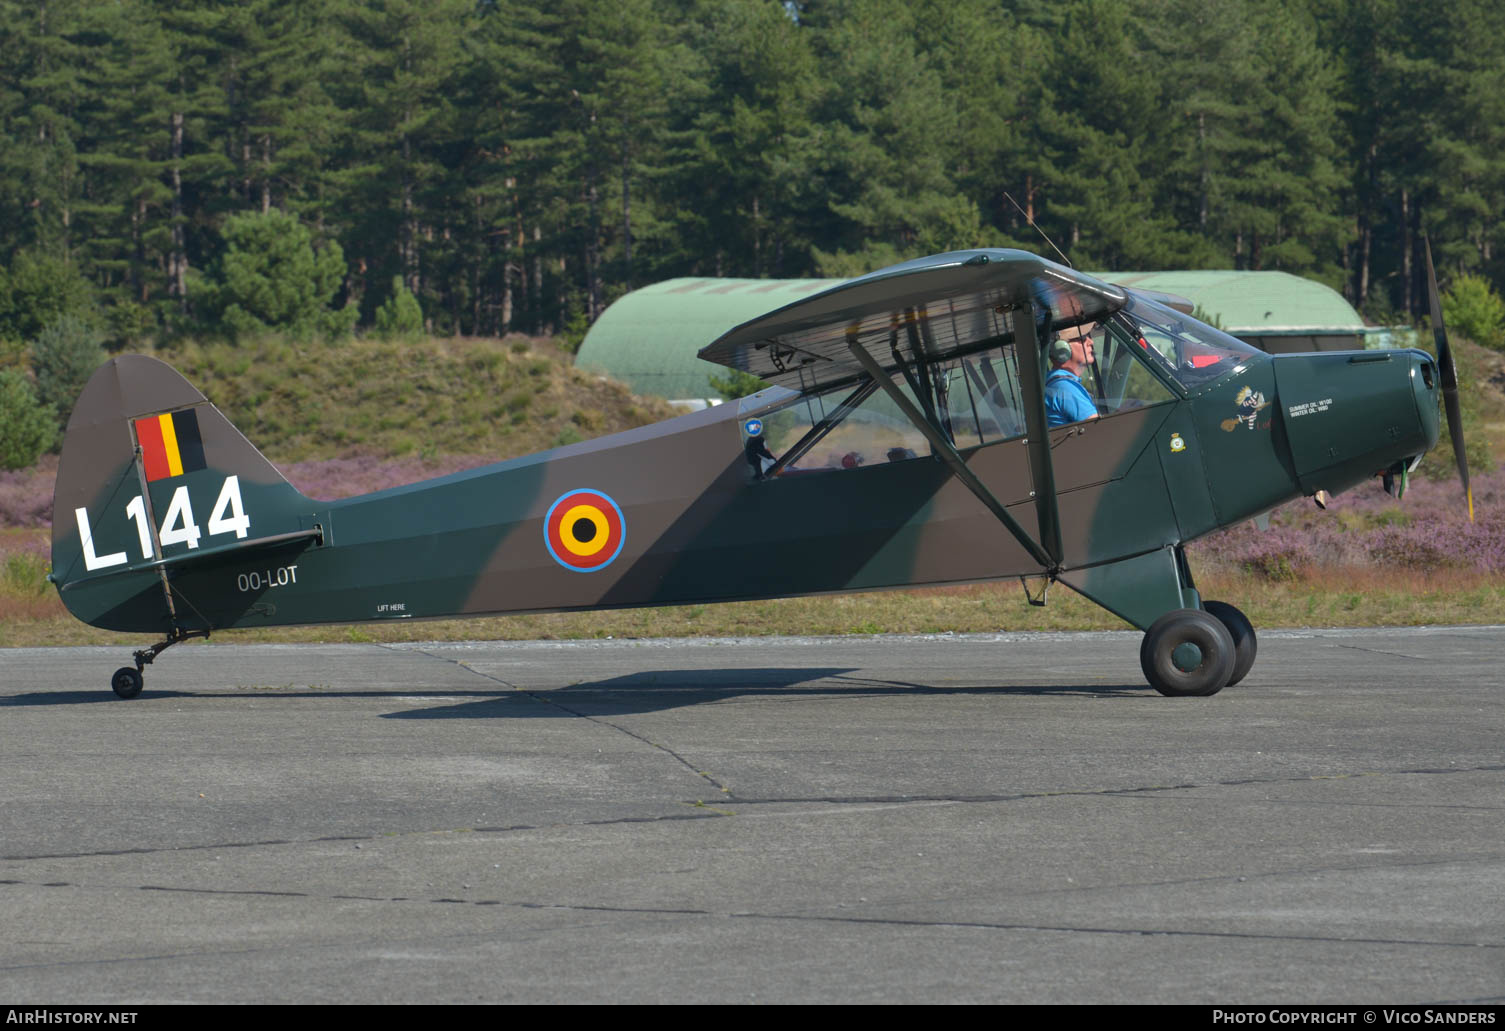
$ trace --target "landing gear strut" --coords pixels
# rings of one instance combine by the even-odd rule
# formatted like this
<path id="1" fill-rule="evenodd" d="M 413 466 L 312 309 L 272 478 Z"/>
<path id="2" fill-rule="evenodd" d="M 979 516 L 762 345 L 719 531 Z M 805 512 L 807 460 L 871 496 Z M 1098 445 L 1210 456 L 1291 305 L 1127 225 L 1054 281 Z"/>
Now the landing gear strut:
<path id="1" fill-rule="evenodd" d="M 175 626 L 165 639 L 145 649 L 134 651 L 133 656 L 135 667 L 126 666 L 116 670 L 111 679 L 111 688 L 120 699 L 132 699 L 140 694 L 144 685 L 144 667 L 153 662 L 156 657 L 174 644 L 196 638 L 207 638 L 211 635 L 209 630 L 185 630 Z"/>

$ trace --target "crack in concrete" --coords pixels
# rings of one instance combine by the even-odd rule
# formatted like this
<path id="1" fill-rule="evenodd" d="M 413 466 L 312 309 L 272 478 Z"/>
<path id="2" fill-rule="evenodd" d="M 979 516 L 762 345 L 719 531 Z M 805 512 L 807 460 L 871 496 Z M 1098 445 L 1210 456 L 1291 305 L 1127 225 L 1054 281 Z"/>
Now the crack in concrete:
<path id="1" fill-rule="evenodd" d="M 502 834 L 568 827 L 584 827 L 710 819 L 714 819 L 729 814 L 698 802 L 680 803 L 693 807 L 695 812 L 626 817 L 551 824 L 522 824 L 436 830 L 417 830 L 395 833 L 376 833 L 358 836 L 348 835 L 290 839 L 277 839 L 105 850 L 82 852 L 0 856 L 0 861 L 14 862 L 97 858 L 116 856 L 146 855 L 330 843 L 335 842 L 380 842 L 400 838 L 449 834 Z M 0 885 L 23 882 L 0 880 Z"/>
<path id="2" fill-rule="evenodd" d="M 1427 657 L 1395 652 L 1383 649 L 1366 647 L 1365 646 L 1343 643 L 1338 643 L 1338 647 L 1348 649 L 1420 661 L 1435 661 Z"/>
<path id="3" fill-rule="evenodd" d="M 901 795 L 799 796 L 752 798 L 731 797 L 726 802 L 740 807 L 781 805 L 876 806 L 903 806 L 949 804 L 990 804 L 1067 797 L 1098 798 L 1125 798 L 1211 788 L 1277 784 L 1293 784 L 1364 777 L 1449 775 L 1505 771 L 1505 764 L 1490 764 L 1459 768 L 1380 771 L 1279 778 L 1251 778 L 1216 782 L 1092 789 L 1079 789 L 974 795 Z M 62 853 L 18 854 L 0 856 L 0 861 L 70 859 L 343 842 L 375 842 L 399 837 L 453 833 L 502 834 L 567 827 L 603 827 L 641 823 L 655 823 L 719 818 L 736 815 L 736 810 L 722 809 L 695 798 L 676 803 L 691 808 L 691 812 L 619 817 L 550 824 L 519 824 L 358 835 L 347 835 L 134 848 Z M 1416 805 L 1407 807 L 1484 809 L 1488 807 L 1430 806 Z M 1346 804 L 1370 805 L 1374 803 L 1320 803 L 1295 801 L 1301 804 Z M 19 882 L 0 880 L 0 885 Z M 1285 800 L 1266 800 L 1278 804 Z"/>
<path id="4" fill-rule="evenodd" d="M 1427 946 L 1433 947 L 1505 949 L 1505 942 L 1453 942 L 1440 940 L 1354 937 L 1162 928 L 1123 928 L 1000 922 L 927 920 L 875 917 L 846 917 L 794 914 L 728 913 L 735 918 L 883 925 L 887 926 L 946 927 L 968 929 L 1158 937 L 1156 936 L 1304 942 L 1342 944 Z"/>
<path id="5" fill-rule="evenodd" d="M 1210 782 L 1163 785 L 1148 785 L 1112 788 L 1046 790 L 1005 794 L 949 795 L 890 795 L 739 797 L 735 799 L 737 805 L 810 804 L 853 805 L 931 803 L 939 802 L 980 804 L 1078 796 L 1083 797 L 1135 796 L 1212 788 L 1304 783 L 1372 777 L 1455 774 L 1505 771 L 1505 764 L 1490 764 L 1459 768 L 1433 768 L 1329 774 L 1273 778 L 1249 778 Z"/>
<path id="6" fill-rule="evenodd" d="M 437 897 L 332 895 L 253 889 L 215 889 L 141 885 L 138 890 L 147 891 L 222 896 L 246 896 L 439 905 L 455 905 L 618 915 L 688 916 L 738 920 L 759 920 L 906 928 L 950 928 L 965 930 L 1238 940 L 1299 942 L 1350 945 L 1378 945 L 1505 950 L 1505 942 L 1373 937 L 1245 931 L 1228 931 L 1146 926 L 1124 927 L 1040 923 L 1023 921 L 955 920 L 806 913 L 772 913 L 749 910 L 715 910 L 681 907 L 631 906 Z M 36 965 L 0 966 L 0 970 L 26 969 Z"/>
<path id="7" fill-rule="evenodd" d="M 441 656 L 420 648 L 394 649 L 407 654 L 416 653 L 435 660 L 455 665 L 475 675 L 510 688 L 537 702 L 553 707 L 572 716 L 605 726 L 638 742 L 663 752 L 695 775 L 707 781 L 728 799 L 734 799 L 731 789 L 707 771 L 699 769 L 673 749 L 604 718 L 583 713 L 542 694 L 524 689 L 501 678 L 479 670 L 462 661 Z"/>

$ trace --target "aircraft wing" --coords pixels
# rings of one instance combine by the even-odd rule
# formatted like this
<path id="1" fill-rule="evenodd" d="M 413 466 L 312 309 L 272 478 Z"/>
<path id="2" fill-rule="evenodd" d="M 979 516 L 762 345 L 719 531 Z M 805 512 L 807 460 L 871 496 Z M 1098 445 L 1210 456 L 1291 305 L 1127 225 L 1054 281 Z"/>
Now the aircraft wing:
<path id="1" fill-rule="evenodd" d="M 862 378 L 866 374 L 849 349 L 851 338 L 885 371 L 899 368 L 893 345 L 898 341 L 936 361 L 977 350 L 1013 336 L 1012 310 L 1031 298 L 1051 309 L 1053 327 L 1100 320 L 1127 303 L 1125 290 L 1027 252 L 1010 249 L 981 249 L 945 253 L 902 263 L 841 284 L 748 321 L 722 335 L 698 353 L 702 359 L 756 375 L 771 383 L 803 391 L 822 390 Z"/>

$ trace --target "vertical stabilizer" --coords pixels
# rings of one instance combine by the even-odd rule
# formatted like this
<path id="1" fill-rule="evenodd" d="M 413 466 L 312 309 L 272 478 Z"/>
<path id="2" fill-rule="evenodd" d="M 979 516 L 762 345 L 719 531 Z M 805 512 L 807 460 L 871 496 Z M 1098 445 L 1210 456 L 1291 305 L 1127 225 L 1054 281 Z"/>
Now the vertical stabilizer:
<path id="1" fill-rule="evenodd" d="M 112 359 L 94 373 L 81 394 L 67 426 L 55 485 L 52 546 L 53 577 L 69 610 L 85 622 L 109 628 L 166 632 L 176 627 L 207 629 L 194 615 L 191 599 L 174 599 L 169 568 L 173 563 L 273 536 L 303 530 L 312 506 L 204 396 L 168 365 L 148 356 L 124 355 Z"/>

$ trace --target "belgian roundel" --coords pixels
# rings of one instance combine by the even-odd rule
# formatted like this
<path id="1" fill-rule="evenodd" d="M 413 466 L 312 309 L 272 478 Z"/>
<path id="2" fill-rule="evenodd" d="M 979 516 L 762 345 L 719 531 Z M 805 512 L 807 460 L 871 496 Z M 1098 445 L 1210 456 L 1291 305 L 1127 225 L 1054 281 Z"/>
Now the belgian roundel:
<path id="1" fill-rule="evenodd" d="M 620 552 L 625 542 L 625 525 L 621 510 L 613 499 L 601 492 L 587 489 L 569 491 L 556 500 L 548 511 L 544 525 L 545 542 L 552 557 L 567 569 L 582 572 L 599 570 L 610 564 Z"/>

